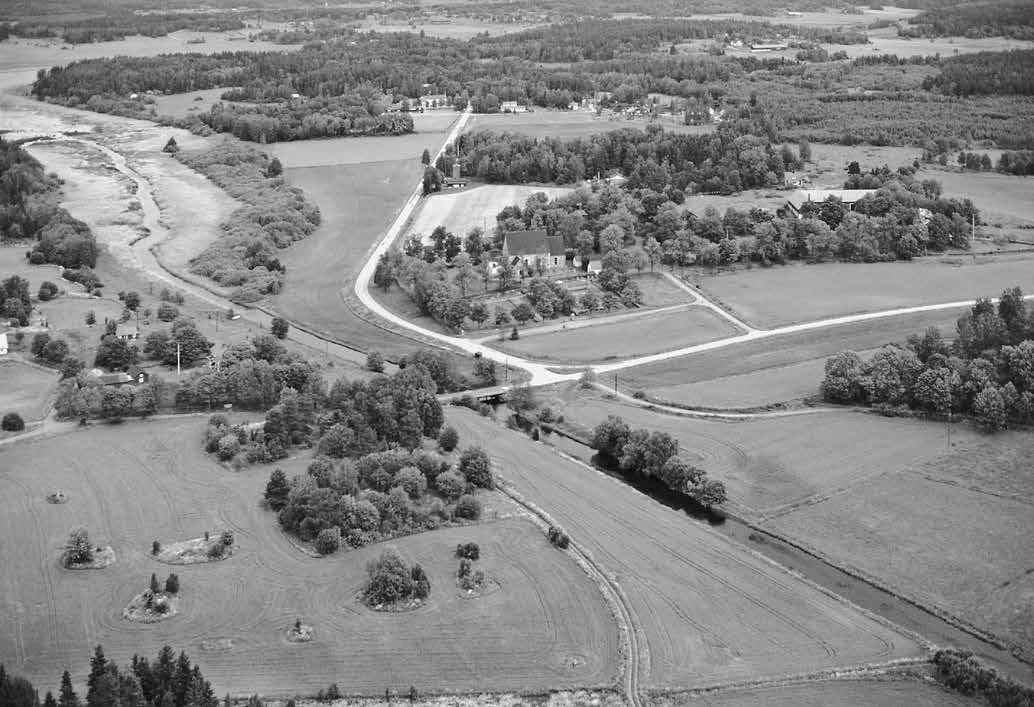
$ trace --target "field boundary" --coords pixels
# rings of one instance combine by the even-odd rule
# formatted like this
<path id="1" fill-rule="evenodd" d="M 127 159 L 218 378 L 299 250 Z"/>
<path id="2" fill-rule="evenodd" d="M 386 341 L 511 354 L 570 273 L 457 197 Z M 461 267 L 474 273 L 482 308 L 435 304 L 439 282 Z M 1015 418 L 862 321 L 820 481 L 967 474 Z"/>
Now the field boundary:
<path id="1" fill-rule="evenodd" d="M 610 608 L 618 628 L 620 649 L 619 660 L 619 673 L 623 673 L 624 692 L 632 707 L 644 707 L 639 695 L 640 647 L 636 633 L 637 629 L 629 602 L 621 588 L 592 557 L 591 553 L 572 538 L 569 553 L 586 574 L 596 583 Z M 523 497 L 507 479 L 498 488 L 514 502 L 529 512 L 531 521 L 541 529 L 546 530 L 550 526 L 559 526 L 546 511 Z"/>

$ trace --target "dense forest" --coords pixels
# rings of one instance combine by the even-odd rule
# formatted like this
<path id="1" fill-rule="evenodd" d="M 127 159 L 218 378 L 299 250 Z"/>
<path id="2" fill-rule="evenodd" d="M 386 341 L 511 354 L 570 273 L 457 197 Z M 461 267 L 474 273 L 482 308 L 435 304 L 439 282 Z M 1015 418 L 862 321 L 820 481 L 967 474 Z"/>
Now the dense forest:
<path id="1" fill-rule="evenodd" d="M 27 239 L 36 241 L 29 257 L 33 263 L 54 263 L 70 268 L 95 265 L 97 254 L 96 241 L 88 226 L 75 218 L 58 205 L 60 184 L 56 178 L 45 174 L 42 165 L 17 144 L 5 141 L 0 136 L 0 238 L 6 241 Z"/>
<path id="2" fill-rule="evenodd" d="M 984 0 L 977 2 L 964 2 L 922 12 L 909 20 L 909 26 L 898 31 L 903 36 L 925 37 L 938 36 L 963 36 L 971 38 L 1001 36 L 1023 40 L 1034 40 L 1034 5 L 1028 0 Z"/>
<path id="3" fill-rule="evenodd" d="M 16 24 L 12 33 L 24 37 L 48 37 L 59 36 L 71 45 L 120 40 L 129 36 L 140 35 L 151 37 L 160 37 L 176 31 L 185 30 L 200 32 L 218 32 L 245 29 L 245 23 L 236 12 L 198 14 L 168 13 L 141 14 L 117 13 L 85 19 L 35 22 L 20 22 Z"/>
<path id="4" fill-rule="evenodd" d="M 883 348 L 866 361 L 853 352 L 842 352 L 827 360 L 822 390 L 826 399 L 832 402 L 874 405 L 889 410 L 896 408 L 917 410 L 931 415 L 946 416 L 954 412 L 975 416 L 984 429 L 992 432 L 1004 428 L 1012 421 L 1028 424 L 1034 421 L 1034 319 L 1019 288 L 1015 287 L 1002 293 L 997 306 L 989 299 L 979 300 L 957 323 L 957 336 L 951 344 L 945 342 L 936 328 L 911 336 L 905 344 L 894 344 Z"/>
<path id="5" fill-rule="evenodd" d="M 1034 96 L 1034 50 L 1014 50 L 1002 52 L 983 52 L 958 56 L 942 62 L 940 74 L 924 81 L 923 88 L 936 90 L 951 95 L 1017 95 Z"/>
<path id="6" fill-rule="evenodd" d="M 74 688 L 70 674 L 66 669 L 61 677 L 59 689 L 55 691 L 48 690 L 41 701 L 37 687 L 26 679 L 10 673 L 0 663 L 0 704 L 5 707 L 57 707 L 113 707 L 117 705 L 125 707 L 218 707 L 219 701 L 197 664 L 193 664 L 184 651 L 177 655 L 170 646 L 163 647 L 153 662 L 142 656 L 133 655 L 130 666 L 121 667 L 105 656 L 102 647 L 98 645 L 90 659 L 90 670 L 87 680 L 87 692 L 81 698 Z"/>
<path id="7" fill-rule="evenodd" d="M 568 183 L 580 181 L 588 176 L 605 175 L 615 171 L 628 176 L 630 188 L 645 187 L 661 193 L 671 188 L 678 192 L 697 191 L 730 193 L 746 189 L 781 184 L 786 164 L 764 136 L 738 135 L 732 129 L 701 136 L 666 132 L 659 126 L 650 126 L 645 130 L 623 129 L 577 139 L 535 138 L 514 134 L 501 134 L 485 131 L 464 134 L 439 159 L 437 167 L 449 174 L 454 161 L 460 162 L 463 173 L 490 182 L 518 183 L 531 182 Z"/>

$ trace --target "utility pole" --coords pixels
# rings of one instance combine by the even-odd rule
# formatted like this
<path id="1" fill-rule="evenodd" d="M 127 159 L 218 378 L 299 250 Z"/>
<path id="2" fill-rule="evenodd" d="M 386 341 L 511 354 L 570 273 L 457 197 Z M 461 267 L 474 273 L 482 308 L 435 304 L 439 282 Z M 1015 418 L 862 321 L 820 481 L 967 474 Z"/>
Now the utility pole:
<path id="1" fill-rule="evenodd" d="M 618 392 L 618 375 L 617 371 L 615 371 L 614 376 L 614 392 L 615 398 L 617 398 Z"/>
<path id="2" fill-rule="evenodd" d="M 177 378 L 179 379 L 181 376 L 181 349 L 180 342 L 176 341 L 177 351 Z"/>

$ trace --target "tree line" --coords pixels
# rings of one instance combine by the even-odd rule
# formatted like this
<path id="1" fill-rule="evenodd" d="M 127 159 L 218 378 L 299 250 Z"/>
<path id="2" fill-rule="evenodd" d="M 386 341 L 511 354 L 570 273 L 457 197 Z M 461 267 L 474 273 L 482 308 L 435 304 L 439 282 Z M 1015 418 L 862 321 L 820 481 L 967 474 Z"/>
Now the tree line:
<path id="1" fill-rule="evenodd" d="M 951 343 L 944 341 L 938 329 L 930 328 L 923 334 L 910 336 L 904 344 L 892 344 L 880 350 L 867 361 L 851 351 L 840 352 L 826 361 L 822 390 L 824 398 L 830 402 L 872 405 L 888 411 L 897 409 L 912 410 L 941 417 L 956 413 L 973 416 L 985 431 L 993 432 L 1004 428 L 1012 421 L 1028 424 L 1034 421 L 1034 319 L 1018 286 L 1003 292 L 996 306 L 990 299 L 981 299 L 956 322 L 956 339 Z"/>
<path id="2" fill-rule="evenodd" d="M 36 240 L 35 244 L 27 255 L 33 264 L 54 263 L 69 268 L 96 265 L 97 249 L 94 235 L 86 224 L 74 218 L 58 204 L 60 197 L 60 182 L 54 177 L 46 175 L 41 164 L 18 144 L 7 141 L 0 137 L 0 239 L 7 241 Z"/>
<path id="3" fill-rule="evenodd" d="M 655 478 L 672 490 L 686 495 L 706 507 L 721 505 L 728 500 L 723 482 L 710 479 L 705 471 L 690 464 L 680 457 L 678 440 L 663 432 L 651 432 L 645 429 L 632 430 L 619 416 L 610 416 L 594 428 L 591 446 L 617 463 L 622 470 L 648 478 Z"/>
<path id="4" fill-rule="evenodd" d="M 1034 7 L 1025 0 L 997 0 L 993 2 L 981 1 L 975 2 L 951 3 L 933 10 L 926 10 L 909 19 L 907 27 L 899 29 L 899 36 L 922 37 L 964 36 L 972 38 L 1001 36 L 1019 40 L 1034 40 Z"/>
<path id="5" fill-rule="evenodd" d="M 197 32 L 220 32 L 246 29 L 245 24 L 237 12 L 208 12 L 200 14 L 170 13 L 139 14 L 123 12 L 81 19 L 37 20 L 16 23 L 11 33 L 26 38 L 59 36 L 70 44 L 83 44 L 121 40 L 130 36 L 141 35 L 149 37 L 161 37 L 177 31 L 186 30 Z"/>
<path id="6" fill-rule="evenodd" d="M 106 657 L 102 647 L 98 645 L 90 659 L 90 671 L 86 682 L 87 690 L 83 699 L 75 690 L 69 672 L 63 671 L 57 695 L 48 690 L 41 702 L 37 688 L 27 679 L 11 674 L 0 663 L 0 703 L 6 707 L 134 707 L 218 707 L 219 701 L 197 664 L 193 664 L 184 651 L 177 656 L 171 646 L 164 646 L 153 661 L 134 654 L 128 667 L 122 667 Z"/>
<path id="7" fill-rule="evenodd" d="M 980 95 L 1015 95 L 1034 96 L 1034 50 L 1026 49 L 997 52 L 980 52 L 952 57 L 941 63 L 939 74 L 924 79 L 923 88 L 927 90 L 937 90 L 946 94 L 959 96 Z"/>

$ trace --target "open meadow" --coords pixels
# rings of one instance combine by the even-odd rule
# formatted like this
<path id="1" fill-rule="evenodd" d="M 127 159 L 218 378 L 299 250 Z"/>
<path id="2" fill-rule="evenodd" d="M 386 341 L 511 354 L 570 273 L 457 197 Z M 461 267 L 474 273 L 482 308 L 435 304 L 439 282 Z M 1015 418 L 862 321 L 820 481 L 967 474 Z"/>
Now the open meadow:
<path id="1" fill-rule="evenodd" d="M 871 477 L 847 491 L 791 511 L 767 522 L 768 526 L 825 555 L 926 604 L 931 604 L 981 629 L 988 630 L 1029 658 L 1034 655 L 1034 575 L 1029 535 L 1034 523 L 1034 478 L 1030 463 L 1034 450 L 1034 434 L 1022 430 L 971 441 L 953 433 L 952 452 L 912 464 L 902 457 L 900 463 L 888 464 L 885 474 Z M 870 454 L 893 438 L 883 436 Z"/>
<path id="2" fill-rule="evenodd" d="M 6 357 L 0 360 L 0 416 L 12 412 L 17 413 L 27 422 L 39 420 L 45 415 L 50 396 L 58 381 L 58 373 Z"/>
<path id="3" fill-rule="evenodd" d="M 498 349 L 531 359 L 564 363 L 589 363 L 641 355 L 646 355 L 720 339 L 740 333 L 735 326 L 709 309 L 691 306 L 677 310 L 653 313 L 645 312 L 640 315 L 613 322 L 603 322 L 589 326 L 557 330 L 550 333 L 534 335 L 523 334 L 518 341 L 505 340 L 494 344 Z"/>
<path id="4" fill-rule="evenodd" d="M 529 444 L 527 437 L 462 408 L 449 408 L 446 419 L 458 429 L 461 438 L 482 445 L 492 457 L 499 476 L 531 502 L 543 509 L 618 582 L 642 631 L 643 653 L 650 657 L 641 679 L 645 688 L 690 689 L 879 662 L 920 655 L 922 650 L 911 640 L 841 600 L 819 590 L 709 528 L 588 467 L 562 457 L 544 445 Z"/>
<path id="5" fill-rule="evenodd" d="M 68 666 L 81 685 L 88 669 L 82 657 L 100 643 L 108 656 L 125 665 L 133 653 L 153 654 L 165 643 L 189 652 L 218 692 L 272 695 L 311 693 L 335 681 L 351 693 L 382 694 L 385 688 L 403 692 L 415 684 L 421 692 L 521 691 L 538 692 L 565 687 L 608 686 L 617 678 L 617 629 L 600 591 L 569 557 L 551 547 L 540 529 L 514 514 L 513 506 L 499 494 L 486 497 L 486 523 L 413 535 L 391 542 L 409 562 L 421 562 L 431 579 L 431 601 L 411 613 L 373 612 L 357 602 L 367 561 L 381 554 L 383 543 L 317 560 L 301 552 L 278 530 L 274 515 L 259 504 L 270 469 L 226 470 L 200 449 L 204 419 L 192 418 L 95 426 L 44 440 L 29 440 L 6 447 L 0 479 L 0 567 L 0 604 L 0 653 L 9 670 L 48 685 Z M 130 597 L 146 588 L 150 574 L 169 571 L 149 557 L 152 539 L 167 543 L 225 529 L 235 532 L 235 553 L 225 561 L 177 567 L 181 582 L 180 614 L 158 624 L 133 623 L 120 617 Z M 67 571 L 58 562 L 69 529 L 85 525 L 95 543 L 114 547 L 117 564 L 100 571 Z M 480 566 L 500 588 L 479 598 L 465 598 L 455 585 L 455 545 L 469 540 L 481 544 Z M 289 643 L 285 633 L 297 617 L 315 628 L 316 638 L 310 643 Z M 67 504 L 51 505 L 43 497 L 54 490 L 68 494 Z"/>
<path id="6" fill-rule="evenodd" d="M 939 168 L 931 170 L 931 176 L 941 182 L 946 197 L 970 198 L 981 211 L 981 219 L 991 226 L 980 229 L 990 236 L 1001 235 L 1034 244 L 1034 177 L 1024 177 L 988 172 L 961 171 L 950 169 Z"/>
<path id="7" fill-rule="evenodd" d="M 995 296 L 1008 287 L 1018 285 L 1028 292 L 1034 292 L 1034 254 L 981 256 L 961 255 L 929 256 L 909 262 L 904 261 L 864 264 L 852 263 L 794 264 L 702 275 L 693 279 L 708 293 L 715 296 L 748 323 L 761 328 L 770 328 L 858 313 Z"/>
<path id="8" fill-rule="evenodd" d="M 609 131 L 630 128 L 644 129 L 651 122 L 641 118 L 631 119 L 609 112 L 598 115 L 590 110 L 562 111 L 537 108 L 533 111 L 521 113 L 478 114 L 472 117 L 463 131 L 488 130 L 515 133 L 536 137 L 568 139 L 589 136 Z M 715 125 L 685 125 L 675 121 L 669 118 L 652 121 L 672 132 L 696 134 L 706 134 L 714 131 Z"/>
<path id="9" fill-rule="evenodd" d="M 910 335 L 935 325 L 948 338 L 955 335 L 955 322 L 964 309 L 922 313 L 858 322 L 741 343 L 734 346 L 622 369 L 620 373 L 620 389 L 629 394 L 641 389 L 653 400 L 691 406 L 723 407 L 760 406 L 813 395 L 823 379 L 825 359 L 842 350 L 867 351 L 895 341 L 903 341 Z M 701 401 L 696 392 L 698 384 L 706 390 L 718 391 L 718 395 L 709 403 Z"/>
<path id="10" fill-rule="evenodd" d="M 422 235 L 425 243 L 430 243 L 430 234 L 439 225 L 462 238 L 474 227 L 480 227 L 488 233 L 496 227 L 496 216 L 506 207 L 512 205 L 523 205 L 531 195 L 542 192 L 552 199 L 570 193 L 570 189 L 562 187 L 515 185 L 483 185 L 457 191 L 448 191 L 430 196 L 423 199 L 406 231 L 406 237 L 416 234 Z"/>
<path id="11" fill-rule="evenodd" d="M 511 23 L 489 22 L 461 17 L 438 16 L 433 18 L 423 19 L 414 19 L 408 22 L 392 21 L 389 17 L 366 18 L 358 23 L 358 27 L 363 30 L 385 33 L 390 32 L 404 32 L 423 33 L 428 36 L 442 38 L 466 40 L 483 33 L 487 33 L 493 36 L 505 35 L 530 29 L 539 25 L 527 23 Z"/>
<path id="12" fill-rule="evenodd" d="M 418 161 L 424 149 L 434 152 L 445 138 L 453 122 L 457 119 L 459 114 L 451 110 L 412 114 L 415 133 L 393 136 L 347 137 L 305 140 L 271 143 L 262 147 L 264 151 L 279 158 L 285 168 L 314 167 L 332 165 L 353 165 L 403 160 L 413 160 L 415 176 L 419 176 L 421 166 Z"/>
<path id="13" fill-rule="evenodd" d="M 937 683 L 917 677 L 902 676 L 871 679 L 837 679 L 818 682 L 807 682 L 780 686 L 726 690 L 707 694 L 655 695 L 653 704 L 657 707 L 857 707 L 864 705 L 927 707 L 976 707 L 979 701 L 950 690 Z"/>
<path id="14" fill-rule="evenodd" d="M 280 259 L 289 268 L 284 291 L 271 299 L 273 307 L 284 316 L 360 349 L 377 349 L 386 354 L 400 355 L 419 348 L 417 342 L 390 332 L 355 315 L 342 298 L 342 289 L 349 287 L 377 238 L 382 234 L 413 187 L 420 165 L 410 160 L 369 164 L 326 166 L 284 170 L 289 183 L 303 189 L 309 199 L 321 208 L 322 224 L 312 235 L 281 252 Z"/>
<path id="15" fill-rule="evenodd" d="M 918 463 L 942 455 L 946 449 L 946 427 L 917 420 L 889 418 L 843 410 L 738 421 L 707 420 L 657 413 L 635 404 L 605 399 L 600 392 L 582 393 L 562 408 L 565 424 L 589 438 L 592 428 L 612 414 L 622 417 L 631 427 L 667 432 L 679 441 L 684 458 L 727 485 L 731 508 L 753 520 L 760 520 L 834 494 L 895 467 Z M 951 438 L 957 448 L 980 444 L 986 439 L 965 425 L 956 425 Z"/>

